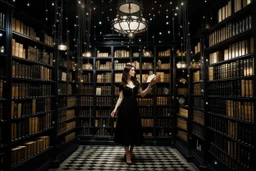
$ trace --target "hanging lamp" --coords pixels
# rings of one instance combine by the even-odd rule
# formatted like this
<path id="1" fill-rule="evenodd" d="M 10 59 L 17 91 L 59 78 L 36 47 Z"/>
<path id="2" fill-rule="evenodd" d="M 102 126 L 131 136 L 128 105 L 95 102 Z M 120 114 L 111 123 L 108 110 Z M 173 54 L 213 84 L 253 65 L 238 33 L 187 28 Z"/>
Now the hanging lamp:
<path id="1" fill-rule="evenodd" d="M 135 13 L 139 12 L 141 9 L 141 4 L 136 0 L 119 0 L 118 3 L 118 4 L 117 8 L 120 12 L 128 14 Z"/>
<path id="2" fill-rule="evenodd" d="M 60 14 L 60 44 L 58 46 L 58 50 L 62 51 L 66 51 L 68 47 L 66 46 L 68 45 L 64 44 L 63 39 L 63 0 L 61 0 L 61 6 L 60 11 L 61 9 Z"/>
<path id="3" fill-rule="evenodd" d="M 118 33 L 126 36 L 130 38 L 134 38 L 135 35 L 139 33 L 141 33 L 147 30 L 148 28 L 148 22 L 144 17 L 143 19 L 142 9 L 142 5 L 137 1 L 132 0 L 128 0 L 124 1 L 125 0 L 119 0 L 118 6 L 117 9 L 117 17 L 113 20 L 111 24 L 114 31 Z"/>

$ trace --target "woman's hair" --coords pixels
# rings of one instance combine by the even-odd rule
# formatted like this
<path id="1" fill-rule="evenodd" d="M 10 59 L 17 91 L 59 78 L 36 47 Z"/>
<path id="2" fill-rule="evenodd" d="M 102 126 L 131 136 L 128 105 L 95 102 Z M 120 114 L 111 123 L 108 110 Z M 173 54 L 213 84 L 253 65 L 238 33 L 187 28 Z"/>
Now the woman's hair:
<path id="1" fill-rule="evenodd" d="M 122 78 L 122 82 L 120 86 L 124 87 L 127 83 L 128 85 L 127 78 L 128 80 L 130 70 L 134 67 L 135 70 L 135 67 L 133 65 L 129 64 L 127 64 L 124 69 L 123 71 Z M 140 85 L 140 84 L 136 77 L 136 72 L 134 76 L 135 77 L 131 77 L 131 80 L 136 87 L 139 87 Z"/>

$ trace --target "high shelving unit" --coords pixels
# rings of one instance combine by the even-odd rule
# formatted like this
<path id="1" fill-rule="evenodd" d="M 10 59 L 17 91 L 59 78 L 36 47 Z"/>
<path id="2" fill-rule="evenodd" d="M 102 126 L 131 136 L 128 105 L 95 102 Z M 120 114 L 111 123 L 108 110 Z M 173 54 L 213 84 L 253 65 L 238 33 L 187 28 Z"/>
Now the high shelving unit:
<path id="1" fill-rule="evenodd" d="M 50 136 L 53 131 L 52 123 L 53 109 L 50 102 L 56 97 L 53 94 L 54 81 L 53 76 L 53 62 L 54 58 L 53 54 L 54 50 L 51 37 L 46 34 L 39 28 L 43 28 L 41 23 L 37 21 L 37 26 L 28 25 L 31 21 L 36 22 L 32 18 L 26 17 L 26 21 L 21 19 L 25 15 L 5 2 L 1 1 L 1 26 L 1 79 L 4 81 L 1 81 L 1 111 L 2 121 L 1 127 L 5 130 L 1 135 L 3 141 L 1 152 L 3 158 L 1 158 L 1 169 L 6 170 L 16 170 L 25 169 L 29 165 L 30 169 L 41 168 L 50 163 L 52 159 L 45 157 L 52 154 L 53 146 L 52 140 Z"/>
<path id="2" fill-rule="evenodd" d="M 195 35 L 193 46 L 200 45 L 200 52 L 195 52 L 191 57 L 192 60 L 201 60 L 201 67 L 196 69 L 189 69 L 191 74 L 189 86 L 190 95 L 189 110 L 192 126 L 189 147 L 189 152 L 192 154 L 194 163 L 202 170 L 212 169 L 213 170 L 229 170 L 244 171 L 255 170 L 255 163 L 252 162 L 255 157 L 255 132 L 253 130 L 255 126 L 255 56 L 255 30 L 256 26 L 255 19 L 255 1 L 251 1 L 231 0 L 232 1 L 224 1 L 219 5 L 219 9 L 216 13 L 219 22 L 208 29 L 204 29 Z"/>

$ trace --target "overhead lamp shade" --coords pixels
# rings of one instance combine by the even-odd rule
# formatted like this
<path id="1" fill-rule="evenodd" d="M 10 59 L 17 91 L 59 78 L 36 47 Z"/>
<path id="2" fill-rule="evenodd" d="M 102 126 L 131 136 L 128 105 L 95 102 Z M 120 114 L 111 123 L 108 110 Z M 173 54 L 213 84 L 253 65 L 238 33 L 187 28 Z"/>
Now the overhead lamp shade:
<path id="1" fill-rule="evenodd" d="M 58 45 L 58 50 L 62 51 L 66 51 L 67 49 L 67 45 L 66 45 L 62 43 L 63 44 Z"/>
<path id="2" fill-rule="evenodd" d="M 177 68 L 186 68 L 186 62 L 185 61 L 181 61 L 176 64 Z"/>
<path id="3" fill-rule="evenodd" d="M 87 51 L 83 53 L 82 56 L 85 57 L 91 57 L 92 56 L 90 51 Z"/>
<path id="4" fill-rule="evenodd" d="M 118 10 L 123 13 L 127 14 L 131 14 L 139 12 L 141 9 L 142 8 L 140 4 L 137 0 L 119 0 L 118 6 Z"/>
<path id="5" fill-rule="evenodd" d="M 120 16 L 114 19 L 112 23 L 112 28 L 117 32 L 123 34 L 128 35 L 132 33 L 134 35 L 138 33 L 139 33 L 143 32 L 147 30 L 148 23 L 145 18 L 143 18 L 138 16 L 130 15 L 132 16 L 126 15 L 122 15 L 124 16 Z"/>

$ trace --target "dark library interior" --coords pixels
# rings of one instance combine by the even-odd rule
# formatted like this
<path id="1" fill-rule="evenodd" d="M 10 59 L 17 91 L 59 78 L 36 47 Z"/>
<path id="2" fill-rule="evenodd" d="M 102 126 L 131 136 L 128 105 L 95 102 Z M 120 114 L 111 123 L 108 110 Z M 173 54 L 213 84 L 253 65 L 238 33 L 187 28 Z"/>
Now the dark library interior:
<path id="1" fill-rule="evenodd" d="M 139 170 L 252 171 L 256 171 L 256 130 L 255 118 L 256 88 L 255 64 L 256 12 L 256 0 L 0 0 L 0 171 L 12 171 L 29 170 L 33 171 L 92 170 Z M 144 90 L 149 84 L 148 79 L 154 74 L 160 78 L 145 97 L 136 95 L 145 144 L 135 147 L 132 166 L 125 163 L 123 147 L 114 141 L 118 116 L 110 117 L 119 97 L 119 86 L 122 82 L 123 67 L 131 63 L 136 69 L 136 77 Z"/>

